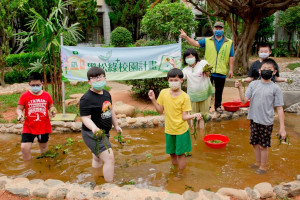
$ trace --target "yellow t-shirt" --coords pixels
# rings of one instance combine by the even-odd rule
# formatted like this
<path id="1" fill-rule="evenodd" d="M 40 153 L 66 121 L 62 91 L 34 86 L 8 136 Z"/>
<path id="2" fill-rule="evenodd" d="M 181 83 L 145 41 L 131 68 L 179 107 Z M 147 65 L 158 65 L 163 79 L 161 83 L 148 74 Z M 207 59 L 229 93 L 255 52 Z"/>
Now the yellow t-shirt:
<path id="1" fill-rule="evenodd" d="M 165 120 L 165 133 L 172 135 L 180 135 L 186 132 L 189 128 L 188 123 L 182 119 L 182 112 L 185 111 L 190 111 L 191 109 L 191 104 L 190 100 L 189 95 L 183 91 L 182 90 L 180 95 L 176 97 L 172 97 L 170 93 L 170 88 L 166 89 L 163 89 L 160 93 L 158 97 L 157 102 L 158 104 L 163 106 L 164 108 Z"/>

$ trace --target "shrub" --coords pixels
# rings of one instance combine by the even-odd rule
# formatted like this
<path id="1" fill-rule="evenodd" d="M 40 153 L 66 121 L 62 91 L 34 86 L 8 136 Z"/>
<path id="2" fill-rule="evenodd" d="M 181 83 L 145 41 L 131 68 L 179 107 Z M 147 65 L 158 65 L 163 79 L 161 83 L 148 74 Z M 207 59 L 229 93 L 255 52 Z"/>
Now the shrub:
<path id="1" fill-rule="evenodd" d="M 9 71 L 5 73 L 4 78 L 5 83 L 9 84 L 20 83 L 27 82 L 28 80 L 28 70 L 24 69 L 16 68 L 18 67 L 13 67 L 12 70 Z"/>
<path id="2" fill-rule="evenodd" d="M 114 29 L 111 34 L 111 44 L 115 46 L 116 47 L 126 47 L 130 44 L 131 44 L 133 40 L 132 37 L 131 33 L 125 28 L 123 27 L 118 27 Z"/>
<path id="3" fill-rule="evenodd" d="M 5 63 L 5 66 L 8 67 L 13 67 L 18 66 L 21 68 L 26 69 L 30 67 L 30 63 L 32 63 L 36 61 L 42 57 L 42 53 L 38 52 L 31 52 L 29 53 L 11 54 L 7 56 Z"/>

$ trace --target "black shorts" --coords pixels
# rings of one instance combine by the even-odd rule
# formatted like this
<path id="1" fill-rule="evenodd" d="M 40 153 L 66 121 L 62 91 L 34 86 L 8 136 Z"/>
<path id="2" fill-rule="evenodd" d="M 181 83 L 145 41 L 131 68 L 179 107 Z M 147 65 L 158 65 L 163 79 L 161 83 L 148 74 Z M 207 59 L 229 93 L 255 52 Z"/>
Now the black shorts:
<path id="1" fill-rule="evenodd" d="M 273 128 L 273 125 L 264 125 L 253 122 L 253 120 L 250 120 L 250 133 L 251 131 L 250 138 L 250 144 L 252 145 L 256 145 L 258 144 L 263 147 L 271 147 L 271 136 Z"/>
<path id="2" fill-rule="evenodd" d="M 40 143 L 47 143 L 49 139 L 49 135 L 48 133 L 39 135 L 35 135 L 28 133 L 22 133 L 22 136 L 21 143 L 26 143 L 31 142 L 32 144 L 35 138 L 36 136 L 38 141 Z"/>

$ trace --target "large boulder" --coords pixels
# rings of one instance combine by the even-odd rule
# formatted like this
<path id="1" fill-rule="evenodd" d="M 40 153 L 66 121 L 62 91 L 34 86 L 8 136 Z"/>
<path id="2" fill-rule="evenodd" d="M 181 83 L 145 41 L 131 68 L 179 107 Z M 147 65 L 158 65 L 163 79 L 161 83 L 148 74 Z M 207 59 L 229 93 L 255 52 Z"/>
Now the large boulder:
<path id="1" fill-rule="evenodd" d="M 133 117 L 135 112 L 135 107 L 131 105 L 125 104 L 123 102 L 119 101 L 115 103 L 114 106 L 114 110 L 116 115 L 123 114 L 124 114 L 128 117 Z"/>

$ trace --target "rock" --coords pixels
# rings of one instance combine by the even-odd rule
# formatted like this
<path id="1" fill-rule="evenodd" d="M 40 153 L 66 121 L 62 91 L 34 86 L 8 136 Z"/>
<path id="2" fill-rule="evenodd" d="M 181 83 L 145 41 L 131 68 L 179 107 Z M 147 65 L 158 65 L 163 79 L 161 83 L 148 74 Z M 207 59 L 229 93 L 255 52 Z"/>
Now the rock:
<path id="1" fill-rule="evenodd" d="M 149 196 L 144 199 L 146 200 L 153 200 L 151 196 Z"/>
<path id="2" fill-rule="evenodd" d="M 120 104 L 122 105 L 115 104 L 114 109 L 116 115 L 120 114 L 124 114 L 128 117 L 133 117 L 135 112 L 135 107 L 127 104 Z"/>
<path id="3" fill-rule="evenodd" d="M 76 105 L 77 105 L 78 101 L 77 99 L 68 99 L 66 100 L 65 101 L 65 106 Z"/>
<path id="4" fill-rule="evenodd" d="M 7 182 L 6 180 L 0 180 L 0 190 L 5 189 L 5 186 Z"/>
<path id="5" fill-rule="evenodd" d="M 9 128 L 15 125 L 13 124 L 4 124 L 5 129 L 6 128 Z"/>
<path id="6" fill-rule="evenodd" d="M 154 118 L 152 121 L 152 122 L 154 126 L 158 126 L 160 122 L 158 118 Z"/>
<path id="7" fill-rule="evenodd" d="M 95 197 L 103 198 L 110 194 L 110 192 L 94 192 L 93 195 Z"/>
<path id="8" fill-rule="evenodd" d="M 120 114 L 116 115 L 116 117 L 117 119 L 126 118 L 126 115 L 124 114 Z"/>
<path id="9" fill-rule="evenodd" d="M 48 196 L 49 199 L 58 200 L 64 200 L 66 198 L 67 194 L 69 191 L 68 189 L 64 188 L 58 188 L 54 190 L 49 193 Z"/>
<path id="10" fill-rule="evenodd" d="M 297 181 L 300 181 L 300 175 L 297 175 Z"/>
<path id="11" fill-rule="evenodd" d="M 72 122 L 72 124 L 70 128 L 74 131 L 81 131 L 82 123 L 83 122 Z"/>
<path id="12" fill-rule="evenodd" d="M 34 179 L 29 181 L 31 185 L 32 184 L 41 184 L 45 181 L 41 179 Z"/>
<path id="13" fill-rule="evenodd" d="M 92 194 L 85 191 L 77 190 L 72 190 L 69 192 L 68 193 L 66 197 L 69 200 L 81 200 L 90 199 L 92 198 Z"/>
<path id="14" fill-rule="evenodd" d="M 18 124 L 13 127 L 16 129 L 22 129 L 23 128 L 23 124 Z"/>
<path id="15" fill-rule="evenodd" d="M 85 188 L 92 190 L 94 189 L 97 184 L 94 182 L 86 182 L 82 184 L 82 187 Z"/>
<path id="16" fill-rule="evenodd" d="M 243 200 L 243 199 L 247 199 L 247 195 L 246 191 L 242 190 L 235 189 L 229 188 L 222 188 L 218 190 L 217 193 L 218 194 L 225 196 L 231 196 L 235 198 Z"/>
<path id="17" fill-rule="evenodd" d="M 290 107 L 292 105 L 300 102 L 300 91 L 282 91 L 284 102 L 284 109 Z"/>
<path id="18" fill-rule="evenodd" d="M 52 187 L 60 185 L 64 185 L 66 184 L 62 181 L 54 179 L 47 179 L 44 183 L 44 185 L 48 187 Z"/>
<path id="19" fill-rule="evenodd" d="M 286 198 L 288 196 L 288 192 L 285 190 L 283 185 L 277 185 L 279 186 L 275 186 L 273 189 L 274 193 L 279 197 L 282 198 Z"/>
<path id="20" fill-rule="evenodd" d="M 290 182 L 283 185 L 284 187 L 283 189 L 287 191 L 288 193 L 288 197 L 295 197 L 299 195 L 300 195 L 300 181 L 292 181 L 294 182 Z"/>
<path id="21" fill-rule="evenodd" d="M 118 187 L 117 185 L 109 183 L 104 183 L 106 184 L 98 185 L 93 189 L 95 190 L 99 190 L 103 191 L 112 189 Z"/>
<path id="22" fill-rule="evenodd" d="M 184 200 L 193 200 L 198 198 L 199 197 L 199 193 L 198 192 L 194 192 L 189 190 L 187 192 L 186 190 L 183 194 L 183 196 Z"/>
<path id="23" fill-rule="evenodd" d="M 66 124 L 62 121 L 51 121 L 51 124 L 52 128 L 55 127 L 64 127 L 65 125 Z"/>
<path id="24" fill-rule="evenodd" d="M 232 112 L 230 115 L 228 112 L 224 114 L 221 114 L 220 118 L 223 119 L 228 120 L 232 119 L 232 114 L 233 116 Z"/>
<path id="25" fill-rule="evenodd" d="M 78 81 L 70 81 L 70 85 L 75 86 L 78 84 Z"/>
<path id="26" fill-rule="evenodd" d="M 129 118 L 127 121 L 127 123 L 131 125 L 132 124 L 136 123 L 137 121 L 137 119 L 135 118 Z"/>
<path id="27" fill-rule="evenodd" d="M 260 193 L 256 190 L 252 190 L 252 189 L 248 187 L 246 188 L 245 189 L 245 190 L 247 194 L 247 196 L 251 199 L 255 200 L 259 200 L 260 198 Z"/>
<path id="28" fill-rule="evenodd" d="M 81 93 L 77 93 L 79 94 L 71 94 L 69 97 L 73 99 L 79 99 L 85 94 Z"/>
<path id="29" fill-rule="evenodd" d="M 238 119 L 239 117 L 239 115 L 235 113 L 232 115 L 232 119 Z"/>
<path id="30" fill-rule="evenodd" d="M 165 200 L 183 200 L 183 197 L 181 195 L 173 193 L 172 193 L 170 194 L 169 194 Z"/>
<path id="31" fill-rule="evenodd" d="M 212 192 L 202 189 L 199 192 L 200 199 L 209 200 L 230 200 L 230 197 L 224 196 L 220 194 Z"/>
<path id="32" fill-rule="evenodd" d="M 7 191 L 15 195 L 17 195 L 23 197 L 29 197 L 30 195 L 30 190 L 27 188 L 6 188 Z"/>
<path id="33" fill-rule="evenodd" d="M 33 195 L 33 196 L 42 198 L 46 198 L 49 192 L 49 189 L 45 188 L 38 188 L 34 189 L 32 193 Z"/>
<path id="34" fill-rule="evenodd" d="M 260 183 L 254 186 L 254 189 L 258 190 L 258 191 L 260 194 L 261 198 L 270 198 L 275 196 L 274 192 L 273 191 L 272 185 L 270 183 L 264 182 L 262 183 Z"/>
<path id="35" fill-rule="evenodd" d="M 131 191 L 129 190 L 134 190 L 135 188 L 135 186 L 133 185 L 124 185 L 125 186 L 121 187 L 122 190 Z"/>

